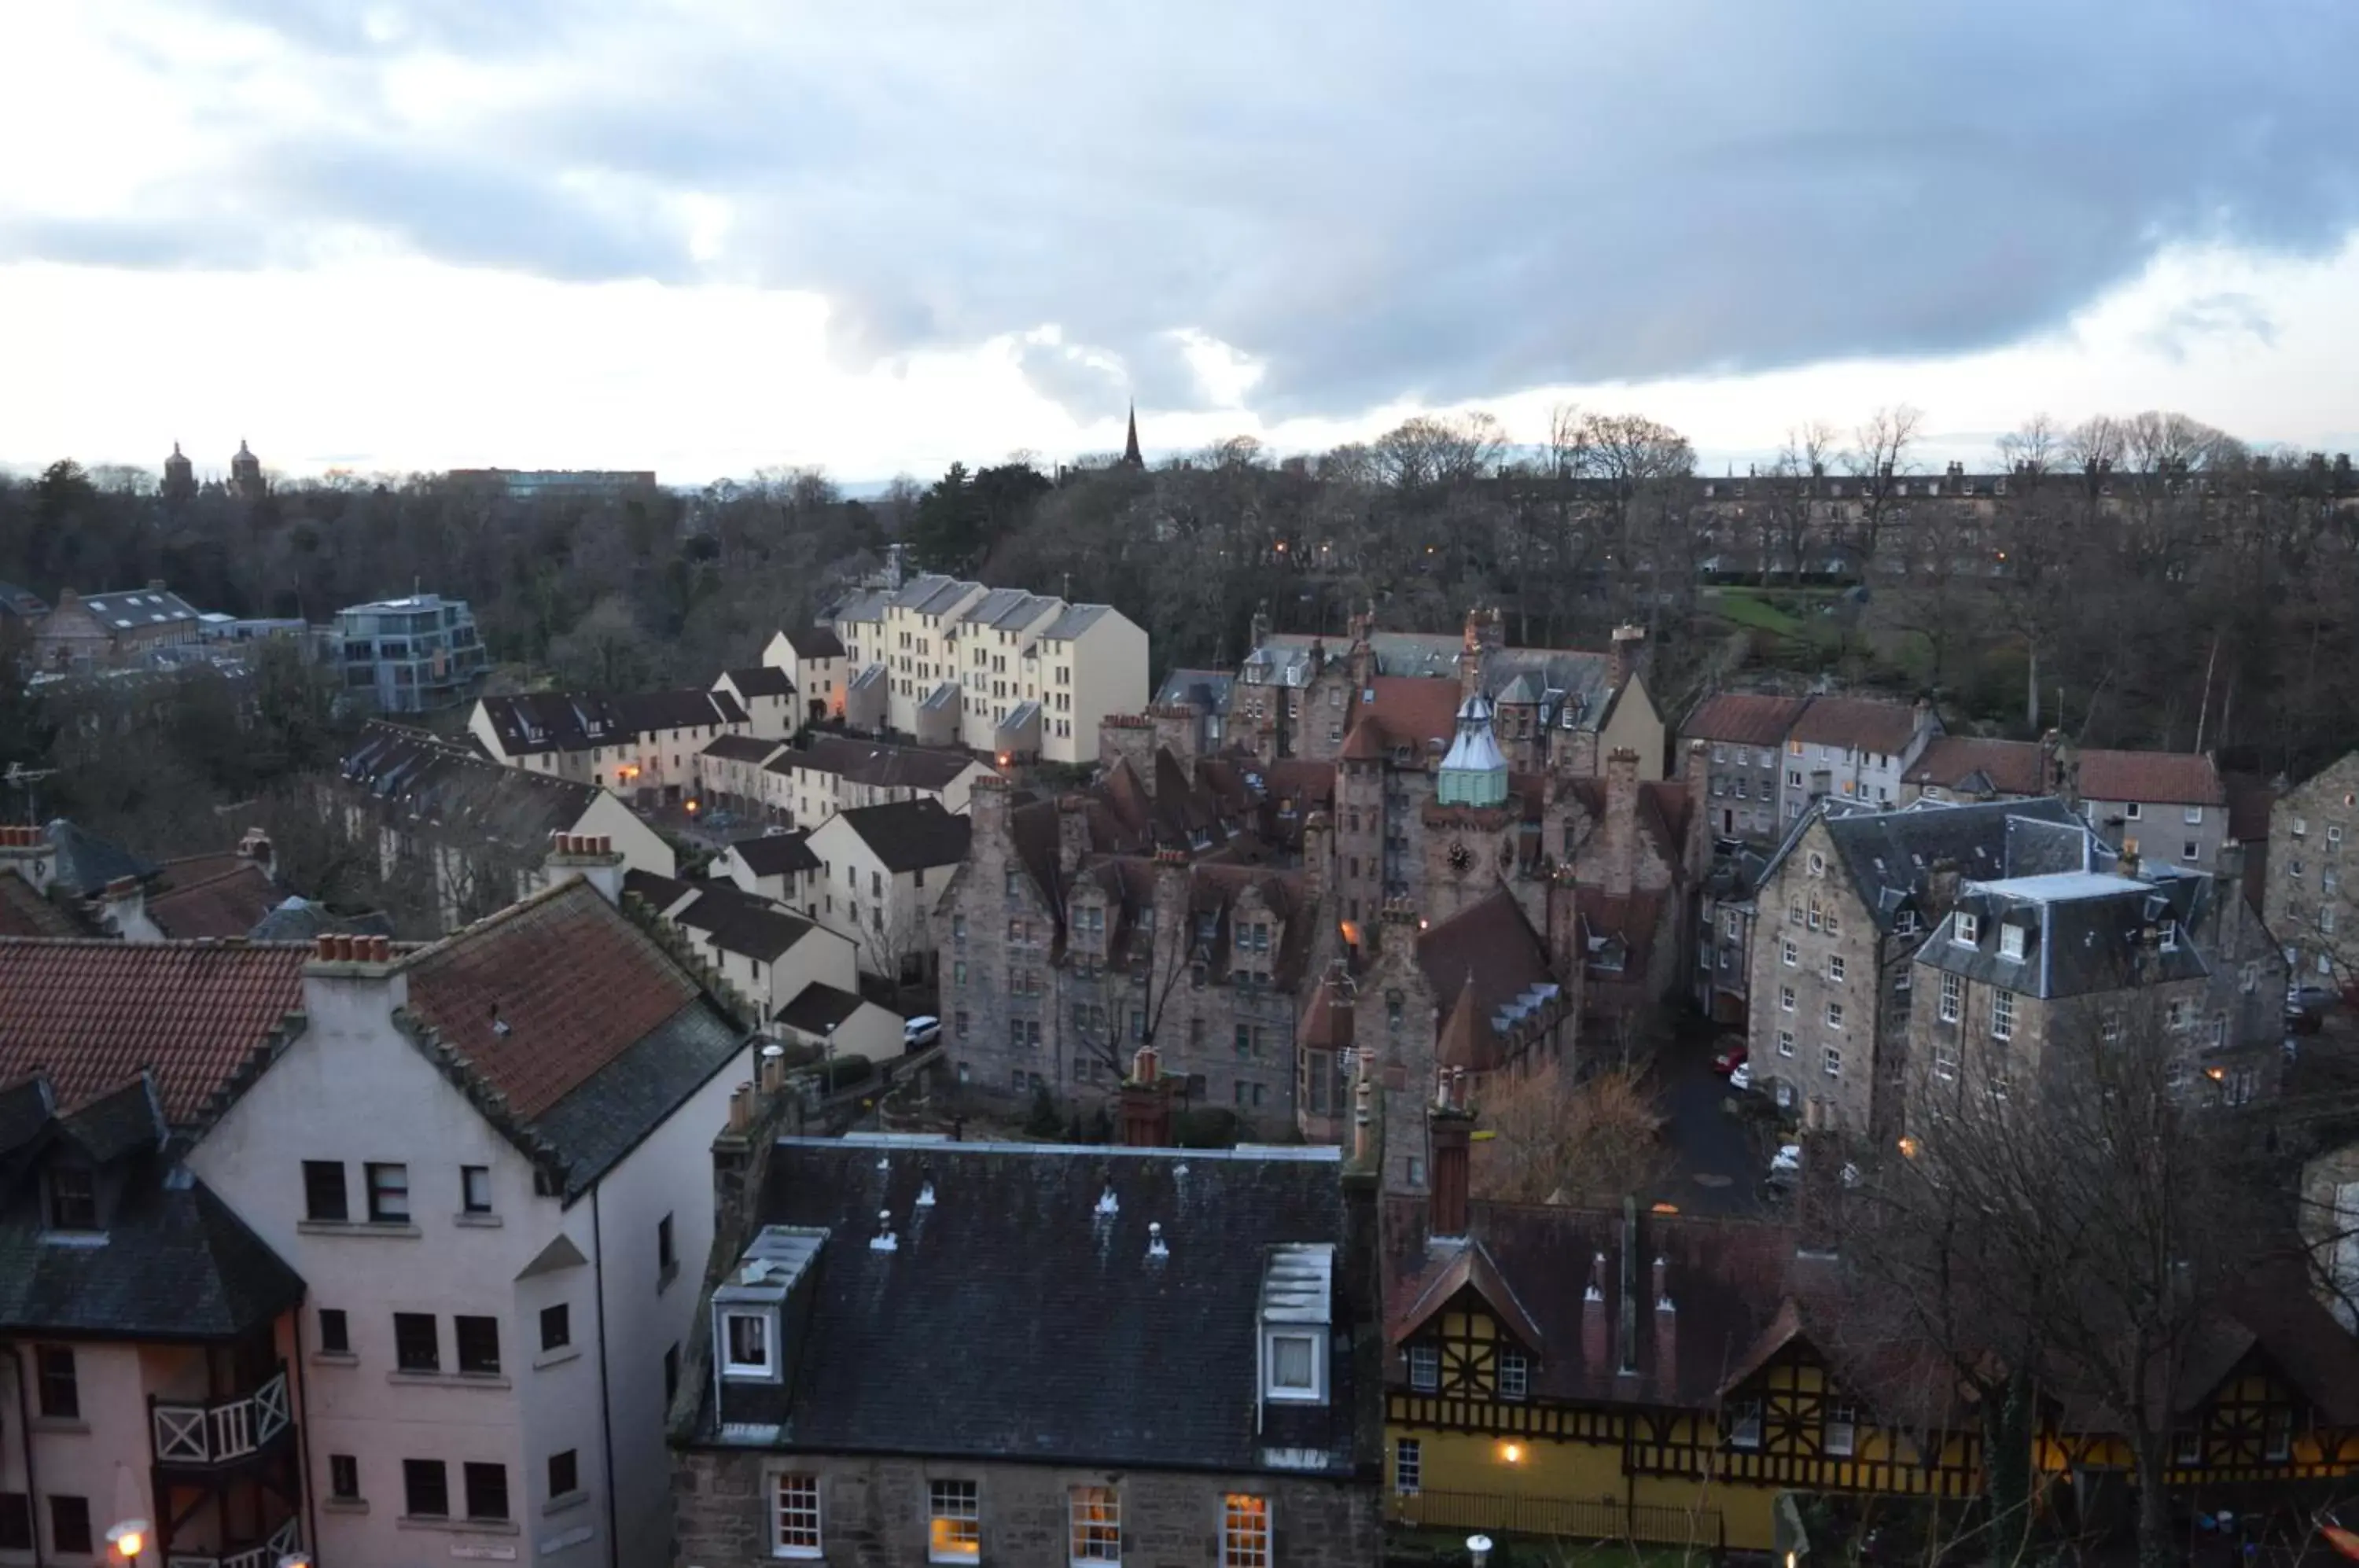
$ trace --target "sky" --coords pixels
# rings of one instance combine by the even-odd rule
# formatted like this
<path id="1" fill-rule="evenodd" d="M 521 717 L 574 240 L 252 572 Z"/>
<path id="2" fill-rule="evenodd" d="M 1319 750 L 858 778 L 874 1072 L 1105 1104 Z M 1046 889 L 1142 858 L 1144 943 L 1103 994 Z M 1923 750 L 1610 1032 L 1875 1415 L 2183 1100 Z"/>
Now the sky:
<path id="1" fill-rule="evenodd" d="M 1466 0 L 1466 4 L 918 0 L 81 0 L 0 10 L 0 465 L 159 462 L 175 441 L 211 473 L 245 440 L 282 474 L 476 466 L 650 468 L 672 484 L 810 463 L 854 484 L 1029 452 L 1047 463 L 1117 447 L 1132 400 L 1151 456 L 1245 432 L 1280 452 L 1320 451 L 1428 411 L 1490 410 L 1516 441 L 1538 441 L 1556 406 L 1648 414 L 1685 431 L 1712 470 L 1766 455 L 1806 419 L 1846 429 L 1890 403 L 1924 410 L 1922 462 L 1988 463 L 1995 437 L 2026 417 L 2178 408 L 2256 442 L 2359 451 L 2359 125 L 2343 103 L 2359 10 L 2345 0 Z"/>

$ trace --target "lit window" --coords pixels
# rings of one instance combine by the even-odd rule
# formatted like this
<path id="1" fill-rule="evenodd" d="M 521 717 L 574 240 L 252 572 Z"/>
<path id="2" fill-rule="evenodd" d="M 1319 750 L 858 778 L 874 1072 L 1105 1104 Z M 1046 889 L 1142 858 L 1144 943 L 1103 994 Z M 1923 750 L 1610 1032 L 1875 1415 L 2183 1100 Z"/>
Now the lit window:
<path id="1" fill-rule="evenodd" d="M 1069 1490 L 1071 1562 L 1075 1563 L 1119 1563 L 1121 1558 L 1120 1506 L 1117 1490 L 1112 1486 L 1075 1486 Z"/>
<path id="2" fill-rule="evenodd" d="M 1528 1383 L 1528 1361 L 1521 1350 L 1502 1350 L 1498 1357 L 1497 1389 L 1500 1398 L 1506 1399 L 1521 1399 L 1527 1397 Z"/>
<path id="3" fill-rule="evenodd" d="M 1853 1404 L 1843 1401 L 1832 1401 L 1827 1405 L 1824 1421 L 1823 1447 L 1827 1454 L 1836 1456 L 1849 1456 L 1854 1453 L 1856 1434 L 1856 1409 Z"/>
<path id="4" fill-rule="evenodd" d="M 1394 1454 L 1394 1483 L 1396 1491 L 1405 1495 L 1414 1495 L 1419 1491 L 1421 1480 L 1421 1440 L 1405 1438 L 1397 1440 Z"/>
<path id="5" fill-rule="evenodd" d="M 821 1552 L 821 1509 L 818 1479 L 810 1475 L 780 1475 L 776 1477 L 774 1554 L 789 1557 L 819 1557 Z"/>
<path id="6" fill-rule="evenodd" d="M 1439 1388 L 1439 1360 L 1438 1348 L 1430 1345 L 1414 1345 L 1408 1347 L 1408 1357 L 1410 1384 L 1413 1389 L 1430 1392 Z"/>
<path id="7" fill-rule="evenodd" d="M 951 1563 L 971 1562 L 980 1559 L 980 1539 L 978 1483 L 971 1480 L 934 1480 L 929 1483 L 929 1561 Z"/>
<path id="8" fill-rule="evenodd" d="M 1271 1528 L 1269 1500 L 1264 1497 L 1243 1494 L 1228 1494 L 1223 1497 L 1223 1568 L 1269 1568 L 1271 1562 Z"/>
<path id="9" fill-rule="evenodd" d="M 1994 991 L 1991 1023 L 1991 1032 L 1994 1038 L 2000 1040 L 2012 1040 L 2015 1018 L 2016 993 L 2002 989 Z"/>
<path id="10" fill-rule="evenodd" d="M 1733 1401 L 1725 1407 L 1723 1416 L 1723 1430 L 1729 1445 L 1739 1448 L 1756 1449 L 1761 1445 L 1762 1416 L 1760 1402 L 1756 1400 Z"/>

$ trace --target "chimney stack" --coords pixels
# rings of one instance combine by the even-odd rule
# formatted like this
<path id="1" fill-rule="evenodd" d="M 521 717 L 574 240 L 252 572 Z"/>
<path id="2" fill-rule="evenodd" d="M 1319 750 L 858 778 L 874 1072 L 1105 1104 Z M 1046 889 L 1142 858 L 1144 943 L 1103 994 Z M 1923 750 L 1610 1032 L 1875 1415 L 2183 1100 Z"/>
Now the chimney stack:
<path id="1" fill-rule="evenodd" d="M 1603 883 L 1607 896 L 1626 898 L 1634 887 L 1637 832 L 1636 821 L 1639 792 L 1637 752 L 1628 748 L 1617 748 L 1609 754 L 1606 764 L 1605 819 L 1603 824 L 1604 858 Z"/>
<path id="2" fill-rule="evenodd" d="M 13 866 L 20 877 L 38 893 L 46 895 L 54 882 L 56 864 L 54 848 L 44 830 L 38 826 L 0 826 L 0 863 Z"/>
<path id="3" fill-rule="evenodd" d="M 1677 1312 L 1667 1285 L 1667 1259 L 1658 1254 L 1654 1262 L 1654 1330 L 1656 1374 L 1660 1389 L 1668 1394 L 1676 1390 L 1678 1386 Z"/>
<path id="4" fill-rule="evenodd" d="M 1307 906 L 1316 909 L 1327 893 L 1332 868 L 1332 860 L 1334 851 L 1333 818 L 1324 810 L 1312 810 L 1304 820 L 1301 871 Z M 1320 916 L 1332 925 L 1338 917 L 1338 911 L 1327 910 Z"/>
<path id="5" fill-rule="evenodd" d="M 1452 1067 L 1440 1077 L 1436 1104 L 1428 1115 L 1431 1178 L 1430 1235 L 1434 1238 L 1462 1237 L 1468 1234 L 1471 1172 L 1470 1150 L 1473 1116 L 1464 1107 L 1464 1070 Z"/>
<path id="6" fill-rule="evenodd" d="M 1617 1329 L 1617 1377 L 1635 1377 L 1637 1372 L 1637 1230 L 1636 1196 L 1624 1196 L 1620 1258 L 1621 1289 Z"/>
<path id="7" fill-rule="evenodd" d="M 1122 1144 L 1136 1148 L 1167 1148 L 1172 1144 L 1170 1095 L 1160 1073 L 1159 1053 L 1150 1045 L 1142 1045 L 1134 1055 L 1131 1071 L 1119 1090 L 1119 1118 Z"/>
<path id="8" fill-rule="evenodd" d="M 1363 1066 L 1353 1090 L 1354 1105 L 1352 1163 L 1356 1167 L 1366 1168 L 1375 1158 L 1375 1132 L 1373 1110 L 1374 1086 Z"/>
<path id="9" fill-rule="evenodd" d="M 619 905 L 625 868 L 624 857 L 614 851 L 612 838 L 605 836 L 557 833 L 550 833 L 550 853 L 543 867 L 548 885 L 554 887 L 575 876 L 587 882 L 611 904 Z"/>
<path id="10" fill-rule="evenodd" d="M 1608 681 L 1609 689 L 1619 690 L 1638 669 L 1646 650 L 1647 633 L 1645 627 L 1636 625 L 1623 625 L 1615 627 L 1611 636 Z"/>
<path id="11" fill-rule="evenodd" d="M 145 887 L 136 877 L 121 877 L 107 883 L 100 896 L 100 918 L 106 930 L 125 942 L 138 943 L 164 941 L 163 933 L 148 918 L 145 909 Z"/>
<path id="12" fill-rule="evenodd" d="M 1798 1250 L 1829 1255 L 1835 1251 L 1840 1227 L 1843 1186 L 1843 1142 L 1839 1131 L 1832 1126 L 1830 1107 L 1822 1097 L 1813 1096 L 1805 1103 L 1797 1210 L 1799 1231 Z"/>
<path id="13" fill-rule="evenodd" d="M 1090 850 L 1090 832 L 1087 798 L 1078 793 L 1070 793 L 1058 798 L 1058 863 L 1061 877 L 1070 885 Z"/>
<path id="14" fill-rule="evenodd" d="M 1605 1369 L 1609 1352 L 1608 1314 L 1605 1288 L 1607 1263 L 1606 1255 L 1601 1251 L 1593 1255 L 1591 1275 L 1583 1295 L 1582 1332 L 1582 1370 L 1594 1375 Z"/>

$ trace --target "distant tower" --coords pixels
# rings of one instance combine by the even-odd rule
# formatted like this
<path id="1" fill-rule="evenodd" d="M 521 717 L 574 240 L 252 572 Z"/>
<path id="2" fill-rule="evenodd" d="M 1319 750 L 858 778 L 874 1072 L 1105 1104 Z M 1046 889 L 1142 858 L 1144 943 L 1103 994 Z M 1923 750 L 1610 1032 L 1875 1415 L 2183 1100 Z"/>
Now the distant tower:
<path id="1" fill-rule="evenodd" d="M 171 454 L 164 463 L 162 493 L 167 501 L 184 501 L 192 497 L 196 490 L 192 462 L 182 453 L 179 441 L 175 441 Z"/>
<path id="2" fill-rule="evenodd" d="M 258 458 L 251 452 L 243 438 L 238 452 L 231 458 L 229 488 L 232 494 L 241 499 L 251 501 L 261 498 L 265 489 L 261 465 Z"/>
<path id="3" fill-rule="evenodd" d="M 1458 711 L 1456 738 L 1441 764 L 1437 781 L 1437 801 L 1445 806 L 1495 807 L 1506 803 L 1509 782 L 1507 764 L 1494 737 L 1491 703 L 1478 690 L 1466 695 Z"/>
<path id="4" fill-rule="evenodd" d="M 1123 465 L 1133 468 L 1144 468 L 1144 463 L 1139 443 L 1134 401 L 1130 408 L 1125 452 L 1121 461 Z"/>

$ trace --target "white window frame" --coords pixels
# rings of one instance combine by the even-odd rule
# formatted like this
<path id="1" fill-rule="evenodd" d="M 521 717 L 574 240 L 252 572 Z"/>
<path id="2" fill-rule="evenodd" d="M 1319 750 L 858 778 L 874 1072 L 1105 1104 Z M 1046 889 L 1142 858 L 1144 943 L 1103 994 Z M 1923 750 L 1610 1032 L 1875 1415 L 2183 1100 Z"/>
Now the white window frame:
<path id="1" fill-rule="evenodd" d="M 1779 1056 L 1785 1058 L 1792 1058 L 1795 1054 L 1795 1035 L 1791 1029 L 1782 1029 L 1777 1032 L 1777 1051 Z"/>
<path id="2" fill-rule="evenodd" d="M 1732 1401 L 1723 1408 L 1723 1416 L 1725 1442 L 1732 1448 L 1756 1450 L 1761 1447 L 1763 1432 L 1763 1409 L 1760 1399 Z"/>
<path id="3" fill-rule="evenodd" d="M 949 1477 L 929 1477 L 929 1501 L 928 1562 L 940 1563 L 975 1563 L 980 1560 L 980 1486 L 977 1480 Z M 951 1544 L 943 1546 L 945 1524 L 954 1527 L 948 1532 Z M 948 1489 L 963 1488 L 963 1497 Z M 964 1531 L 955 1528 L 962 1525 L 968 1527 Z"/>
<path id="4" fill-rule="evenodd" d="M 1790 939 L 1785 939 L 1781 944 L 1781 962 L 1785 967 L 1799 967 L 1799 948 L 1797 943 Z"/>
<path id="5" fill-rule="evenodd" d="M 1222 1499 L 1222 1568 L 1272 1568 L 1274 1533 L 1271 1499 L 1264 1494 L 1224 1493 Z M 1239 1508 L 1241 1502 L 1255 1506 Z"/>
<path id="6" fill-rule="evenodd" d="M 2142 821 L 2142 806 L 2139 801 L 2124 802 L 2124 816 L 2125 821 Z"/>
<path id="7" fill-rule="evenodd" d="M 1068 1527 L 1069 1562 L 1073 1564 L 1118 1563 L 1122 1561 L 1122 1503 L 1120 1488 L 1113 1485 L 1079 1484 L 1068 1487 Z"/>
<path id="8" fill-rule="evenodd" d="M 2183 811 L 2183 822 L 2188 825 L 2199 825 L 2204 821 L 2204 810 L 2202 805 L 2187 805 Z"/>
<path id="9" fill-rule="evenodd" d="M 1519 1349 L 1503 1347 L 1497 1354 L 1495 1383 L 1499 1399 L 1520 1401 L 1528 1398 L 1529 1379 L 1529 1362 L 1524 1352 Z"/>
<path id="10" fill-rule="evenodd" d="M 1414 1438 L 1399 1438 L 1395 1441 L 1393 1457 L 1393 1488 L 1397 1495 L 1415 1496 L 1421 1490 L 1422 1464 L 1421 1440 Z"/>
<path id="11" fill-rule="evenodd" d="M 1847 965 L 1844 954 L 1829 954 L 1826 964 L 1826 978 L 1831 984 L 1842 985 L 1846 983 Z"/>
<path id="12" fill-rule="evenodd" d="M 1937 1037 L 1932 1042 L 1931 1071 L 1935 1079 L 1946 1082 L 1954 1081 L 1958 1068 L 1958 1049 L 1954 1040 Z"/>
<path id="13" fill-rule="evenodd" d="M 1827 1078 L 1840 1080 L 1842 1073 L 1843 1051 L 1835 1046 L 1824 1046 L 1822 1050 L 1822 1072 Z"/>
<path id="14" fill-rule="evenodd" d="M 1978 945 L 1979 936 L 1979 917 L 1973 913 L 1960 911 L 1954 916 L 1953 941 L 1957 945 L 1973 947 Z"/>
<path id="15" fill-rule="evenodd" d="M 1794 988 L 1789 985 L 1780 987 L 1779 1005 L 1781 1010 L 1788 1013 L 1796 1011 L 1796 996 Z"/>
<path id="16" fill-rule="evenodd" d="M 2003 988 L 1997 988 L 1994 990 L 1991 1018 L 1991 1034 L 1994 1039 L 2004 1041 L 2011 1040 L 2014 1034 L 2016 993 Z"/>
<path id="17" fill-rule="evenodd" d="M 1265 1396 L 1272 1401 L 1316 1404 L 1326 1401 L 1325 1357 L 1320 1354 L 1324 1334 L 1306 1325 L 1266 1329 L 1263 1339 Z M 1281 1385 L 1278 1380 L 1278 1346 L 1280 1342 L 1299 1343 L 1306 1346 L 1310 1368 L 1310 1386 Z"/>
<path id="18" fill-rule="evenodd" d="M 1999 935 L 1999 957 L 2020 963 L 2026 954 L 2025 930 L 2019 924 L 2006 923 L 2001 926 Z"/>
<path id="19" fill-rule="evenodd" d="M 771 1478 L 771 1555 L 778 1558 L 816 1560 L 824 1556 L 823 1515 L 819 1477 L 810 1473 L 773 1472 Z M 788 1541 L 790 1513 L 799 1521 L 805 1514 L 808 1518 L 808 1530 L 793 1526 L 796 1534 L 808 1534 L 808 1541 Z M 799 1498 L 790 1506 L 788 1493 L 790 1485 L 807 1495 L 807 1508 Z"/>
<path id="20" fill-rule="evenodd" d="M 1439 1388 L 1439 1348 L 1430 1344 L 1413 1344 L 1407 1348 L 1406 1354 L 1410 1387 L 1416 1392 L 1434 1392 Z"/>
<path id="21" fill-rule="evenodd" d="M 1831 1001 L 1825 1004 L 1825 1026 L 1831 1029 L 1841 1031 L 1844 1027 L 1844 1011 L 1843 1003 Z"/>
<path id="22" fill-rule="evenodd" d="M 1822 1449 L 1829 1456 L 1850 1457 L 1855 1454 L 1858 1425 L 1856 1406 L 1849 1400 L 1831 1399 L 1825 1404 L 1822 1423 Z"/>
<path id="23" fill-rule="evenodd" d="M 1826 862 L 1823 853 L 1817 851 L 1810 851 L 1807 858 L 1807 867 L 1810 875 L 1813 877 L 1824 877 Z"/>
<path id="24" fill-rule="evenodd" d="M 724 1306 L 720 1309 L 722 1377 L 728 1381 L 778 1381 L 780 1377 L 777 1335 L 777 1312 L 766 1307 L 747 1308 Z M 734 1323 L 741 1320 L 755 1322 L 760 1328 L 763 1356 L 758 1362 L 738 1360 L 732 1329 Z"/>

